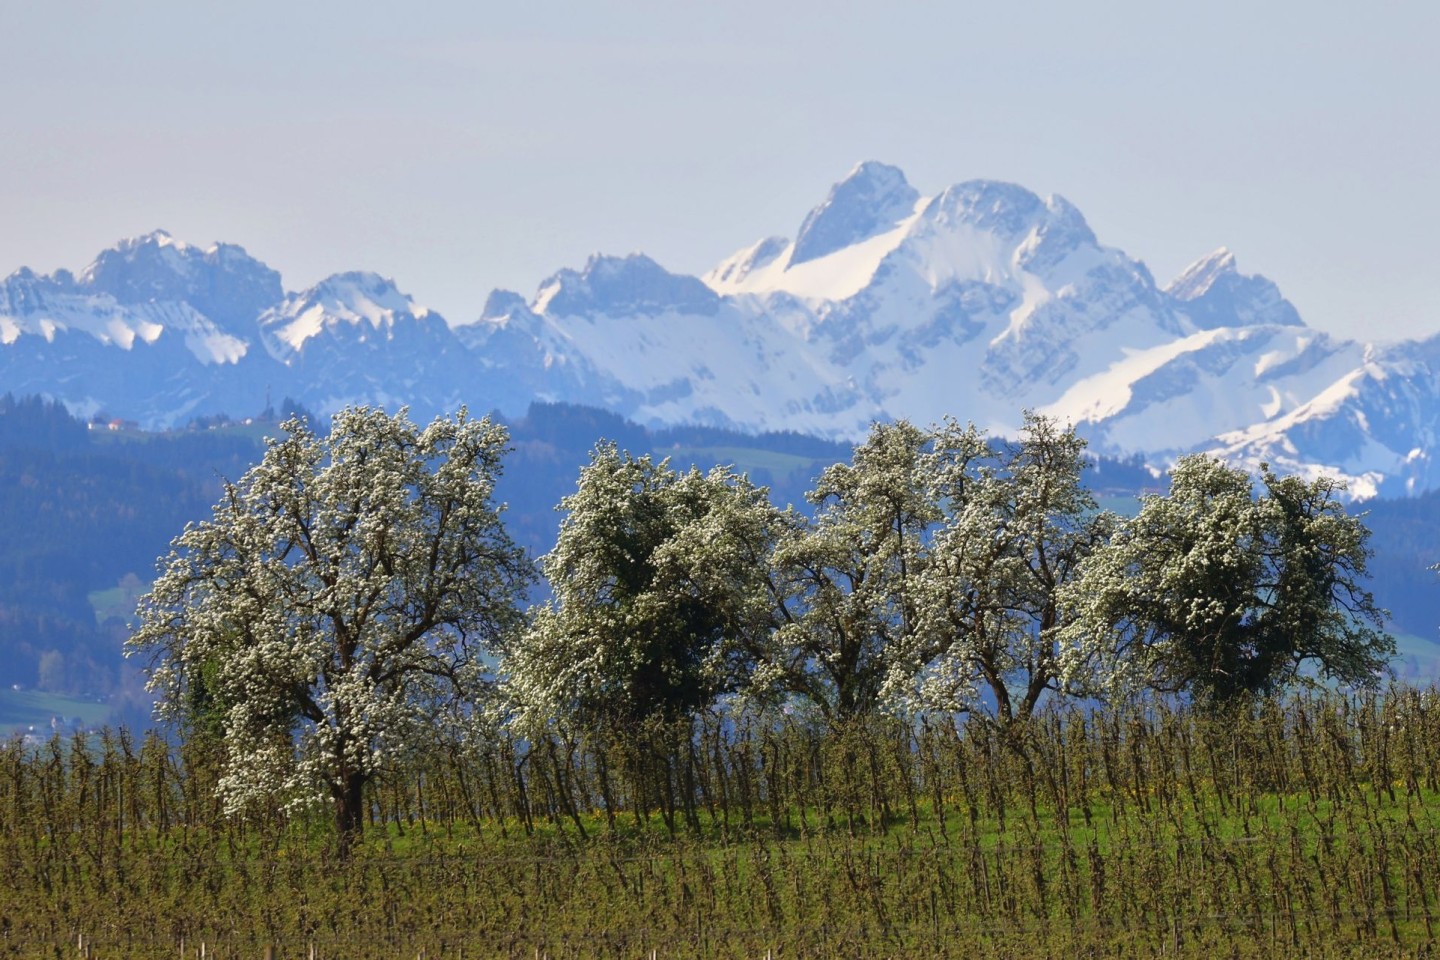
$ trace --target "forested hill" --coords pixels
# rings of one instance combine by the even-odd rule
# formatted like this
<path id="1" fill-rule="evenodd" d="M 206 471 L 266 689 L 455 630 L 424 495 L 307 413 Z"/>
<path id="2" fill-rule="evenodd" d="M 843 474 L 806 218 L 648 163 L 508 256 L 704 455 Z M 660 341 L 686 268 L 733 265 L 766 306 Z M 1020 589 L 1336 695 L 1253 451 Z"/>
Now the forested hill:
<path id="1" fill-rule="evenodd" d="M 90 594 L 126 581 L 130 597 L 149 576 L 158 555 L 187 522 L 206 515 L 221 489 L 221 476 L 239 476 L 259 454 L 256 439 L 215 431 L 194 431 L 163 437 L 96 430 L 70 418 L 63 408 L 37 399 L 0 398 L 0 627 L 0 689 L 40 687 L 55 693 L 110 695 L 122 692 L 119 648 L 125 629 L 121 619 L 98 616 Z"/>
<path id="2" fill-rule="evenodd" d="M 1440 493 L 1432 492 L 1418 497 L 1406 499 L 1379 499 L 1357 506 L 1372 534 L 1371 544 L 1375 552 L 1370 567 L 1374 592 L 1380 604 L 1390 610 L 1392 629 L 1410 634 L 1426 642 L 1440 645 L 1440 577 L 1432 567 L 1440 562 Z M 1401 663 L 1396 668 L 1404 676 L 1411 664 Z M 1407 644 L 1401 643 L 1401 652 L 1404 659 Z"/>
<path id="3" fill-rule="evenodd" d="M 87 423 L 72 418 L 62 406 L 38 399 L 0 398 L 0 697 L 11 695 L 13 686 L 91 697 L 104 696 L 131 719 L 144 716 L 137 666 L 124 664 L 119 653 L 133 599 L 151 579 L 156 559 L 187 523 L 207 517 L 226 479 L 237 479 L 261 456 L 264 435 L 278 433 L 278 420 L 293 404 L 243 422 L 214 417 L 184 430 L 153 434 L 103 420 Z M 608 439 L 627 451 L 670 458 L 676 467 L 732 464 L 769 488 L 776 502 L 804 507 L 804 495 L 823 466 L 850 458 L 850 446 L 790 433 L 751 436 L 710 428 L 679 428 L 653 432 L 601 410 L 563 404 L 536 404 L 510 426 L 514 450 L 506 460 L 498 497 L 508 504 L 504 522 L 516 540 L 536 556 L 550 549 L 557 531 L 559 501 L 574 490 L 579 471 L 598 442 Z M 1428 639 L 1440 636 L 1440 585 L 1425 567 L 1440 560 L 1440 494 L 1401 501 L 1371 501 L 1367 521 L 1375 534 L 1375 590 L 1380 603 L 1393 611 L 1396 629 Z M 1099 462 L 1089 481 L 1107 507 L 1124 510 L 1138 492 L 1164 487 L 1138 462 L 1106 461 Z M 0 734 L 11 727 L 0 709 Z"/>

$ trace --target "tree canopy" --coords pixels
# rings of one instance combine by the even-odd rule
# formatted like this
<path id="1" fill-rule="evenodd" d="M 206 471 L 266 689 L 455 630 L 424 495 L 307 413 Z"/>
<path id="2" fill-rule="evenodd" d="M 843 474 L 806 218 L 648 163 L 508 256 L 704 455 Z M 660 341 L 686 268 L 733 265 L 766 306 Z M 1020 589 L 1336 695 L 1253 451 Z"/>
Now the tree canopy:
<path id="1" fill-rule="evenodd" d="M 1050 695 L 1161 689 L 1217 704 L 1277 690 L 1313 673 L 1353 685 L 1373 682 L 1394 649 L 1365 581 L 1369 537 L 1361 518 L 1347 514 L 1334 481 L 1277 476 L 1265 467 L 1259 480 L 1206 456 L 1182 458 L 1167 496 L 1148 496 L 1130 521 L 1100 510 L 1084 484 L 1085 441 L 1053 420 L 1030 412 L 1015 439 L 990 438 L 972 425 L 876 424 L 848 460 L 823 469 L 809 494 L 812 516 L 774 506 L 766 490 L 730 468 L 683 471 L 602 442 L 564 500 L 556 547 L 542 559 L 552 597 L 522 613 L 519 603 L 535 572 L 504 530 L 493 492 L 509 437 L 502 427 L 461 414 L 418 429 L 406 416 L 359 408 L 339 413 L 328 437 L 291 418 L 259 464 L 226 488 L 210 519 L 186 529 L 163 562 L 128 649 L 150 653 L 163 713 L 224 744 L 223 799 L 236 811 L 263 797 L 298 804 L 329 798 L 342 837 L 360 829 L 364 787 L 397 756 L 434 741 L 439 731 L 505 712 L 522 738 L 626 730 L 653 718 L 682 721 L 732 695 L 746 702 L 804 701 L 829 723 L 876 712 L 985 714 L 1003 725 L 1023 721 Z M 487 700 L 499 677 L 506 695 Z"/>
<path id="2" fill-rule="evenodd" d="M 289 419 L 257 465 L 225 489 L 209 520 L 188 526 L 159 564 L 159 577 L 140 605 L 140 627 L 127 643 L 129 652 L 152 655 L 151 688 L 159 694 L 162 715 L 190 724 L 212 722 L 223 734 L 225 772 L 219 787 L 229 809 L 240 810 L 261 797 L 299 805 L 326 798 L 333 802 L 341 837 L 351 836 L 362 824 L 362 790 L 392 758 L 432 739 L 439 718 L 466 719 L 487 685 L 487 656 L 498 653 L 521 623 L 520 600 L 534 572 L 505 531 L 492 495 L 508 440 L 503 427 L 459 413 L 419 429 L 406 415 L 361 408 L 337 413 L 328 436 L 317 436 L 303 419 Z"/>
<path id="3" fill-rule="evenodd" d="M 1145 498 L 1141 511 L 1081 565 L 1080 576 L 1061 597 L 1075 617 L 1060 633 L 1066 674 L 1091 691 L 1148 688 L 1190 692 L 1203 701 L 1219 704 L 1273 691 L 1298 679 L 1308 664 L 1322 677 L 1356 685 L 1373 682 L 1394 652 L 1394 641 L 1381 630 L 1384 615 L 1365 586 L 1369 534 L 1360 518 L 1346 514 L 1335 480 L 1280 477 L 1263 467 L 1258 497 L 1250 475 L 1207 456 L 1183 457 L 1172 472 L 1170 494 Z"/>
<path id="4" fill-rule="evenodd" d="M 926 468 L 931 437 L 926 431 L 903 422 L 875 425 L 866 441 L 855 448 L 851 462 L 836 464 L 822 472 L 808 498 L 815 507 L 814 518 L 793 528 L 778 544 L 772 560 L 780 586 L 775 633 L 763 656 L 766 676 L 774 686 L 809 700 L 827 717 L 842 718 L 874 711 L 893 672 L 913 665 L 920 624 L 919 588 L 927 561 L 925 535 L 941 517 Z"/>
<path id="5" fill-rule="evenodd" d="M 1083 482 L 1085 441 L 1051 419 L 1028 412 L 1016 440 L 985 440 L 971 427 L 962 429 L 952 422 L 937 434 L 935 452 L 941 459 L 936 470 L 945 518 L 934 538 L 925 583 L 930 650 L 917 675 L 915 702 L 921 708 L 974 711 L 990 706 L 1003 723 L 1031 715 L 1047 692 L 1060 690 L 1062 680 L 1054 642 L 1064 614 L 1058 600 L 1060 590 L 1076 579 L 1080 563 L 1106 540 L 1117 519 L 1100 509 Z"/>
<path id="6" fill-rule="evenodd" d="M 781 591 L 773 642 L 756 659 L 788 691 L 810 700 L 826 717 L 839 718 L 881 710 L 896 712 L 981 712 L 1007 723 L 1031 714 L 1045 693 L 1061 687 L 1053 639 L 1062 619 L 1057 590 L 1076 575 L 1079 562 L 1106 538 L 1115 518 L 1100 511 L 1081 481 L 1085 441 L 1049 418 L 1029 413 L 1016 441 L 989 438 L 976 427 L 951 421 L 927 430 L 903 421 L 875 425 L 848 463 L 837 464 L 822 473 L 810 497 L 816 514 L 778 542 L 773 562 Z"/>
<path id="7" fill-rule="evenodd" d="M 632 724 L 653 717 L 673 719 L 690 715 L 746 683 L 752 664 L 748 651 L 765 628 L 769 604 L 768 570 L 773 543 L 791 520 L 770 504 L 765 490 L 725 468 L 679 473 L 664 462 L 622 453 L 613 444 L 601 444 L 581 472 L 576 492 L 562 500 L 563 517 L 555 548 L 543 558 L 543 571 L 554 593 L 551 600 L 532 611 L 533 622 L 504 664 L 527 729 L 538 730 L 559 719 L 593 730 Z"/>

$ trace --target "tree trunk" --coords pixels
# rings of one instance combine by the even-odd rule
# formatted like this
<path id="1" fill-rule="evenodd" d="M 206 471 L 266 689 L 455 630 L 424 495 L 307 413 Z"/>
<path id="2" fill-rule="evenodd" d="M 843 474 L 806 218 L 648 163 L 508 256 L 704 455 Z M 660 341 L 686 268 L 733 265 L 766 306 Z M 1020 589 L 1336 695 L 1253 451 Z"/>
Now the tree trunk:
<path id="1" fill-rule="evenodd" d="M 335 802 L 338 844 L 342 856 L 347 854 L 355 842 L 360 838 L 364 824 L 364 788 L 368 779 L 363 773 L 351 772 L 346 775 L 342 786 L 335 794 Z"/>

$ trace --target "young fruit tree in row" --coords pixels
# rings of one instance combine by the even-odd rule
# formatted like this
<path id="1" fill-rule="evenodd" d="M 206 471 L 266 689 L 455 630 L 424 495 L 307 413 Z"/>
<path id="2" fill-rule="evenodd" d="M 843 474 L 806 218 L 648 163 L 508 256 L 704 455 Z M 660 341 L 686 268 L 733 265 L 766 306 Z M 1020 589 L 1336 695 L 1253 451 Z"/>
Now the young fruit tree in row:
<path id="1" fill-rule="evenodd" d="M 1259 497 L 1248 473 L 1199 454 L 1181 459 L 1172 472 L 1170 494 L 1145 498 L 1141 511 L 1081 565 L 1079 576 L 1064 589 L 1062 601 L 1074 618 L 1058 632 L 1065 674 L 1081 688 L 1113 694 L 1147 688 L 1190 693 L 1203 703 L 1220 705 L 1276 690 L 1304 676 L 1307 665 L 1321 677 L 1352 684 L 1373 683 L 1395 650 L 1393 640 L 1381 630 L 1384 615 L 1365 588 L 1368 532 L 1359 518 L 1346 514 L 1335 480 L 1279 477 L 1263 466 Z"/>
<path id="2" fill-rule="evenodd" d="M 152 655 L 151 688 L 160 694 L 160 715 L 192 726 L 211 724 L 223 734 L 224 770 L 218 786 L 228 810 L 239 812 L 262 798 L 297 806 L 324 800 L 332 802 L 341 844 L 346 846 L 363 827 L 363 788 L 395 759 L 433 738 L 437 723 L 464 723 L 488 683 L 485 654 L 497 652 L 523 620 L 518 605 L 534 571 L 504 530 L 493 493 L 509 438 L 501 426 L 460 413 L 419 428 L 405 416 L 361 407 L 336 414 L 329 436 L 317 436 L 304 420 L 288 419 L 258 465 L 227 487 L 210 520 L 191 525 L 174 542 L 151 592 L 141 601 L 139 629 L 127 643 L 129 653 Z"/>

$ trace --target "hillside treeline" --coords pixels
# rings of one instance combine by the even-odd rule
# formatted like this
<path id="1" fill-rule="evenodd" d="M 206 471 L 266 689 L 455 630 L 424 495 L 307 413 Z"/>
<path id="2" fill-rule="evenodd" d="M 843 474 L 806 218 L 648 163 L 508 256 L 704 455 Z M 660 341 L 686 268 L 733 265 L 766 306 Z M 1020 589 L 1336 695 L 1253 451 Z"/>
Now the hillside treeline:
<path id="1" fill-rule="evenodd" d="M 262 432 L 276 433 L 288 402 L 257 426 L 219 417 L 196 423 L 191 429 L 158 434 L 110 430 L 107 418 L 93 428 L 58 404 L 39 397 L 0 397 L 0 569 L 0 690 L 15 684 L 68 694 L 105 695 L 123 692 L 121 652 L 133 609 L 123 604 L 131 589 L 97 610 L 91 594 L 111 590 L 128 577 L 147 585 L 171 539 L 187 524 L 208 517 L 227 480 L 237 480 L 262 457 Z M 638 450 L 681 449 L 702 459 L 712 447 L 784 450 L 773 462 L 755 466 L 755 473 L 774 483 L 778 495 L 799 501 L 808 478 L 849 448 L 806 438 L 749 438 L 706 429 L 652 434 L 613 415 L 578 407 L 537 405 L 526 418 L 511 425 L 513 446 L 502 496 L 511 504 L 506 520 L 516 539 L 537 556 L 553 546 L 557 519 L 554 506 L 574 487 L 576 473 L 600 436 L 618 436 Z M 145 721 L 149 707 L 137 706 L 116 715 L 136 724 Z M 127 691 L 136 702 L 145 699 L 137 687 Z"/>
<path id="2" fill-rule="evenodd" d="M 119 654 L 126 630 L 123 620 L 100 622 L 88 596 L 93 591 L 111 587 L 128 574 L 148 580 L 156 558 L 185 523 L 206 515 L 221 491 L 220 475 L 241 475 L 258 457 L 255 441 L 200 432 L 153 443 L 121 442 L 105 431 L 99 437 L 58 405 L 37 398 L 17 399 L 7 396 L 0 400 L 0 572 L 0 686 L 19 684 L 64 693 L 109 694 L 119 685 Z"/>

